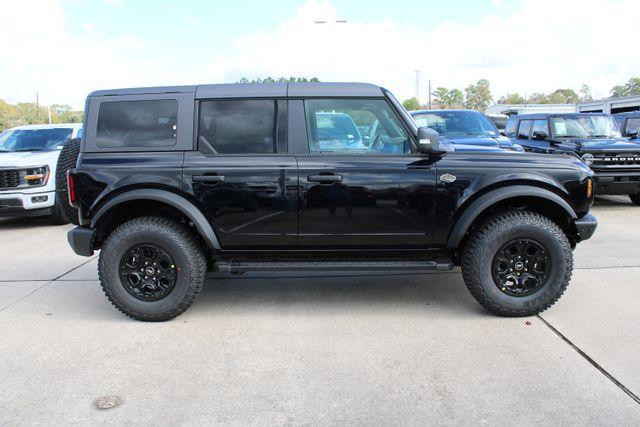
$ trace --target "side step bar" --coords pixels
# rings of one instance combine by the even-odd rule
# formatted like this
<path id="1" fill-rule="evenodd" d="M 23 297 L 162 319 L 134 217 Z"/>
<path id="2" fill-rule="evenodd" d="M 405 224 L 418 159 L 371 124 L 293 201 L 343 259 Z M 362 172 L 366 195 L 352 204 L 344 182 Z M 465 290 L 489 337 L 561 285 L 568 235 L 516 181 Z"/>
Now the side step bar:
<path id="1" fill-rule="evenodd" d="M 447 258 L 437 258 L 439 259 L 420 261 L 346 261 L 324 262 L 306 262 L 302 261 L 282 262 L 256 262 L 234 261 L 217 261 L 214 266 L 215 271 L 236 273 L 234 272 L 257 271 L 316 271 L 321 270 L 344 271 L 376 270 L 389 271 L 449 271 L 453 269 L 453 264 L 451 260 Z"/>

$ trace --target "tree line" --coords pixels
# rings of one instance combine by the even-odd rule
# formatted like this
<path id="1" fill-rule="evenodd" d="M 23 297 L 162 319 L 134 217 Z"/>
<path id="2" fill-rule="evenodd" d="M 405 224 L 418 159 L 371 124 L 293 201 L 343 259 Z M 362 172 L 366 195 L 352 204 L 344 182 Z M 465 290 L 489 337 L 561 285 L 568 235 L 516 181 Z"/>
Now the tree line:
<path id="1" fill-rule="evenodd" d="M 432 92 L 434 108 L 450 109 L 455 108 L 465 108 L 483 111 L 494 101 L 491 93 L 489 80 L 481 79 L 475 84 L 470 85 L 462 91 L 458 89 L 450 89 L 443 87 L 438 87 Z M 549 93 L 537 92 L 524 96 L 519 93 L 507 93 L 497 100 L 497 104 L 573 104 L 581 102 L 588 102 L 593 100 L 590 87 L 584 83 L 577 92 L 572 89 L 557 89 Z M 640 95 L 640 78 L 632 78 L 624 84 L 614 86 L 609 92 L 612 98 Z M 403 105 L 409 110 L 414 110 L 428 108 L 428 106 L 420 103 L 418 99 L 414 97 L 404 101 Z"/>
<path id="2" fill-rule="evenodd" d="M 51 115 L 51 123 L 77 123 L 82 122 L 83 116 L 83 111 L 79 110 L 74 110 L 71 106 L 64 104 L 54 104 L 48 107 L 31 102 L 23 102 L 15 104 L 8 103 L 0 99 L 0 130 L 4 130 L 12 127 L 33 124 L 45 124 L 49 123 L 49 108 Z"/>

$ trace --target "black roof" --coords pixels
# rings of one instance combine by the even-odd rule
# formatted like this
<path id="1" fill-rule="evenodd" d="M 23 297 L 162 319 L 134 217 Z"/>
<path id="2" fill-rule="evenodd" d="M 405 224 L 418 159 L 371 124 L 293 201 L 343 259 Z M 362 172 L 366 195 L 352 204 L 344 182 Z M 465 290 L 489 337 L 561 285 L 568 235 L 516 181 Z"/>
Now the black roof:
<path id="1" fill-rule="evenodd" d="M 510 119 L 517 119 L 521 120 L 528 119 L 546 119 L 550 117 L 565 117 L 588 116 L 597 116 L 608 115 L 605 113 L 538 113 L 536 114 L 525 114 L 519 115 L 521 114 L 515 115 L 510 117 Z"/>
<path id="2" fill-rule="evenodd" d="M 334 96 L 379 97 L 383 96 L 383 88 L 372 84 L 339 82 L 335 83 L 325 82 L 307 83 L 247 83 L 213 84 L 182 86 L 145 87 L 137 88 L 126 88 L 94 91 L 89 94 L 90 97 L 103 96 L 176 93 L 193 93 L 196 98 L 225 98 L 262 97 L 315 97 Z"/>

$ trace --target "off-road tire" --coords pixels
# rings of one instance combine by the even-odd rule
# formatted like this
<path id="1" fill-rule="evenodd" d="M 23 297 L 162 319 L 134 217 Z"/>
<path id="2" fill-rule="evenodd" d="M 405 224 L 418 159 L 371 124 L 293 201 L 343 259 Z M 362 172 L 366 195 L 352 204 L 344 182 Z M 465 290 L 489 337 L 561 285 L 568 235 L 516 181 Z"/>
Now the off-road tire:
<path id="1" fill-rule="evenodd" d="M 542 312 L 550 307 L 561 297 L 568 285 L 572 274 L 573 262 L 571 246 L 567 237 L 561 228 L 551 220 L 539 214 L 527 211 L 508 211 L 491 218 L 472 233 L 462 254 L 461 264 L 464 281 L 467 287 L 476 300 L 490 312 L 500 316 L 511 317 L 531 316 Z M 549 254 L 551 261 L 551 269 L 541 288 L 528 296 L 512 296 L 502 291 L 495 282 L 492 273 L 492 267 L 494 258 L 501 247 L 514 239 L 532 239 L 542 244 Z"/>
<path id="2" fill-rule="evenodd" d="M 167 218 L 155 216 L 147 216 L 128 221 L 119 226 L 105 241 L 100 252 L 98 267 L 99 279 L 103 290 L 109 300 L 116 308 L 128 316 L 143 321 L 164 321 L 174 318 L 188 309 L 202 290 L 205 280 L 207 265 L 204 251 L 193 233 L 185 226 Z M 138 244 L 148 244 L 157 246 L 170 255 L 174 260 L 177 273 L 175 285 L 168 295 L 156 301 L 143 301 L 134 297 L 125 287 L 121 281 L 119 272 L 121 259 L 128 250 Z"/>
<path id="3" fill-rule="evenodd" d="M 632 203 L 637 206 L 640 206 L 640 193 L 633 193 L 628 195 Z"/>
<path id="4" fill-rule="evenodd" d="M 66 179 L 66 174 L 68 170 L 75 167 L 80 150 L 80 138 L 73 138 L 64 147 L 61 152 L 57 162 L 55 181 L 56 194 L 55 201 L 54 212 L 52 216 L 53 221 L 63 223 L 71 223 L 79 225 L 77 209 L 68 203 L 68 191 Z"/>

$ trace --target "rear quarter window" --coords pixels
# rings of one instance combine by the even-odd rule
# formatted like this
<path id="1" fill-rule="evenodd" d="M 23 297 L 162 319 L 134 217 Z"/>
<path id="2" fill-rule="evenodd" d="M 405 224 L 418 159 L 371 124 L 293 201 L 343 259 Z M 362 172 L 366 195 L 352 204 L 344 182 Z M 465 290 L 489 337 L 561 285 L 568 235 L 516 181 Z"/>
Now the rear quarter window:
<path id="1" fill-rule="evenodd" d="M 177 138 L 178 102 L 172 99 L 165 99 L 161 100 L 101 102 L 98 114 L 96 134 L 96 145 L 103 148 L 118 147 L 154 147 L 175 146 Z"/>

